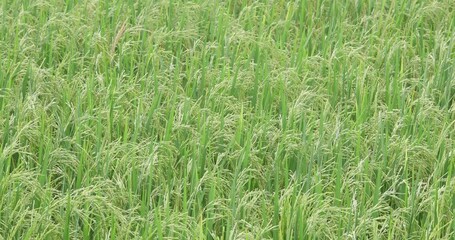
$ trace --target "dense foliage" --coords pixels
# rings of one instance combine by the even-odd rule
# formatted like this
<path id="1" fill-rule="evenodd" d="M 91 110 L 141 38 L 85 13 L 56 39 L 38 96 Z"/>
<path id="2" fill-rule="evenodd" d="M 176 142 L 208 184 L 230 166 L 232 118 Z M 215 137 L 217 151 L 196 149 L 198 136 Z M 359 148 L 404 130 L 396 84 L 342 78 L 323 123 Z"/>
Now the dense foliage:
<path id="1" fill-rule="evenodd" d="M 0 239 L 453 239 L 455 235 L 455 122 L 455 2 L 451 0 L 384 0 L 374 1 L 328 0 L 132 1 L 86 0 L 1 0 L 0 18 Z"/>

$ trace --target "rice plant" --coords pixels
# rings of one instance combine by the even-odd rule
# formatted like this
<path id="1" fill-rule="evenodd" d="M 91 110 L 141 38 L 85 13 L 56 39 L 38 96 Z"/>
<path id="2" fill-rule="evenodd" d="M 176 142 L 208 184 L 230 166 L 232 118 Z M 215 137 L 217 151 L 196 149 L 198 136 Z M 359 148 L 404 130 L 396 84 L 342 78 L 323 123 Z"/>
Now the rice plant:
<path id="1" fill-rule="evenodd" d="M 326 0 L 192 0 L 109 1 L 105 0 L 0 0 L 0 239 L 274 239 L 455 239 L 455 2 L 451 0 L 382 0 L 378 1 Z"/>

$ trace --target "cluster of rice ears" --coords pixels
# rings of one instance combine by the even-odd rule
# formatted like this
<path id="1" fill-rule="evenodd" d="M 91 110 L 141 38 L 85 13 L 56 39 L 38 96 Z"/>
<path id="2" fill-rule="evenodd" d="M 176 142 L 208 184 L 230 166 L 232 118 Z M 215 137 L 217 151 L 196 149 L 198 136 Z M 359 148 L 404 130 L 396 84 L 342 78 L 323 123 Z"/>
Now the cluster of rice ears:
<path id="1" fill-rule="evenodd" d="M 455 232 L 455 2 L 451 0 L 381 0 L 377 1 L 285 0 L 264 1 L 244 0 L 209 1 L 155 0 L 148 1 L 74 0 L 1 0 L 0 12 L 0 239 L 330 239 L 454 239 Z"/>

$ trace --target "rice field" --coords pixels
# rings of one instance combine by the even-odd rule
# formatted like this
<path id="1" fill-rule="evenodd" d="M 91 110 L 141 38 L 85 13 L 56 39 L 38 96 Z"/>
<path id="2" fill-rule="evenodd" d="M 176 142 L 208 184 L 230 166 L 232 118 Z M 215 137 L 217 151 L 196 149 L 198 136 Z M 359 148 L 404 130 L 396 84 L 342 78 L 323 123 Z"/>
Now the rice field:
<path id="1" fill-rule="evenodd" d="M 451 0 L 215 0 L 117 0 L 0 0 L 0 239 L 245 239 L 301 240 L 310 239 L 455 239 L 455 1 Z"/>

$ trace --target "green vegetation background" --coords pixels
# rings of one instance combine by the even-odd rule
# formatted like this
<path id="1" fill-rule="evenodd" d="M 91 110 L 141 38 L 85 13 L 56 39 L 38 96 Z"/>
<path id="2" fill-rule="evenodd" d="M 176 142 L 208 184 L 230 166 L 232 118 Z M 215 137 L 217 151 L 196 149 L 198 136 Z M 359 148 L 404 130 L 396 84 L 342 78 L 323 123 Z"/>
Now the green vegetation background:
<path id="1" fill-rule="evenodd" d="M 451 0 L 391 0 L 369 1 L 293 0 L 168 1 L 52 0 L 1 0 L 0 16 L 0 239 L 453 239 L 455 232 L 454 210 L 455 206 L 455 2 Z"/>

